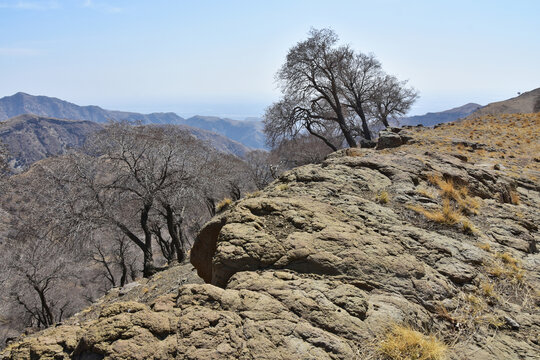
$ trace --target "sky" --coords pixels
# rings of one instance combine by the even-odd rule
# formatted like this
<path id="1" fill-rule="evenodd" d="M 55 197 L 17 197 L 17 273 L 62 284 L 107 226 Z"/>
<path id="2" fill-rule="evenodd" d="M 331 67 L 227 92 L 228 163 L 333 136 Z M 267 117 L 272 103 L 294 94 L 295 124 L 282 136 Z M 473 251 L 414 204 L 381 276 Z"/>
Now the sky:
<path id="1" fill-rule="evenodd" d="M 374 54 L 381 62 L 385 71 L 409 82 L 420 94 L 420 98 L 410 111 L 410 116 L 444 110 L 471 102 L 482 104 L 506 99 L 540 86 L 540 0 L 449 1 L 437 0 L 416 1 L 276 0 L 117 0 L 0 0 L 0 98 L 19 92 L 57 97 L 81 105 L 98 105 L 107 109 L 142 112 L 172 111 L 182 116 L 211 115 L 239 118 L 263 116 L 265 108 L 281 97 L 274 76 L 285 60 L 288 49 L 306 38 L 310 28 L 331 28 L 339 35 L 340 41 L 358 51 Z"/>

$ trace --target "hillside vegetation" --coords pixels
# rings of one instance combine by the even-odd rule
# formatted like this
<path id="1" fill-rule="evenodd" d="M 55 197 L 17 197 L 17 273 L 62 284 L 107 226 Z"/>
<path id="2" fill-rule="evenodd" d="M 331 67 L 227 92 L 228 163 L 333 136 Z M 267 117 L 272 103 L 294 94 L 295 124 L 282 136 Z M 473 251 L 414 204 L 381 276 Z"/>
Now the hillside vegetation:
<path id="1" fill-rule="evenodd" d="M 539 241 L 540 208 L 539 113 L 477 117 L 431 129 L 422 128 L 390 129 L 380 136 L 378 149 L 343 149 L 331 154 L 320 164 L 310 164 L 287 171 L 267 187 L 228 204 L 200 230 L 190 254 L 191 263 L 205 284 L 192 277 L 190 264 L 180 265 L 112 292 L 63 324 L 19 339 L 3 350 L 5 359 L 53 358 L 96 359 L 414 359 L 534 359 L 540 352 L 540 306 Z M 384 148 L 390 138 L 402 146 Z"/>

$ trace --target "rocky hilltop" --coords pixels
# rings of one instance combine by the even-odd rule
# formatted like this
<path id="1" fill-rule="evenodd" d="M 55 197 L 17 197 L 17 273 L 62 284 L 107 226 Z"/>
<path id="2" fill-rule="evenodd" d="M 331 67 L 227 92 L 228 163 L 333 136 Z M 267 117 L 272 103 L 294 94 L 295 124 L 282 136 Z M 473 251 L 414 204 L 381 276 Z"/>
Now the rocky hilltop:
<path id="1" fill-rule="evenodd" d="M 526 92 L 520 94 L 516 97 L 502 101 L 490 103 L 474 112 L 469 116 L 472 118 L 480 116 L 499 114 L 531 113 L 540 112 L 540 88 L 539 88 Z"/>
<path id="2" fill-rule="evenodd" d="M 9 345 L 3 353 L 4 359 L 173 359 L 535 359 L 540 352 L 540 256 L 538 252 L 540 213 L 540 159 L 533 157 L 540 151 L 540 113 L 516 117 L 504 116 L 477 119 L 442 125 L 437 128 L 391 129 L 382 133 L 377 149 L 345 149 L 332 154 L 321 164 L 303 166 L 287 172 L 265 189 L 234 203 L 204 226 L 191 252 L 191 263 L 205 284 L 193 277 L 188 264 L 171 269 L 124 289 L 115 289 L 101 301 L 61 325 L 20 339 Z"/>

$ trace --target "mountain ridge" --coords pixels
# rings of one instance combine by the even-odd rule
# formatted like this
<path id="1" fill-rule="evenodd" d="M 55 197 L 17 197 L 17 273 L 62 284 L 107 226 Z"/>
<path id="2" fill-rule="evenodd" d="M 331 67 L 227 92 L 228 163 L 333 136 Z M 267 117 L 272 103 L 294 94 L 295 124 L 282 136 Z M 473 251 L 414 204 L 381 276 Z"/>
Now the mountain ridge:
<path id="1" fill-rule="evenodd" d="M 403 126 L 405 125 L 412 126 L 422 125 L 425 126 L 433 126 L 439 124 L 459 120 L 457 119 L 464 118 L 483 106 L 475 103 L 468 103 L 461 106 L 438 112 L 429 112 L 423 115 L 417 115 L 403 118 L 399 119 L 399 124 Z"/>
<path id="2" fill-rule="evenodd" d="M 117 121 L 127 121 L 145 124 L 162 124 L 185 125 L 215 132 L 254 149 L 265 149 L 265 139 L 262 129 L 262 123 L 253 121 L 242 121 L 216 117 L 201 116 L 197 115 L 187 119 L 183 118 L 172 112 L 158 112 L 146 114 L 113 110 L 107 110 L 95 105 L 81 106 L 58 98 L 41 95 L 37 96 L 19 92 L 13 95 L 0 98 L 0 121 L 27 113 L 53 118 L 75 120 L 85 120 L 100 123 L 106 123 L 112 120 Z"/>
<path id="3" fill-rule="evenodd" d="M 41 116 L 33 114 L 23 114 L 0 122 L 0 141 L 6 145 L 11 157 L 11 168 L 16 169 L 23 168 L 37 161 L 50 156 L 60 155 L 64 153 L 70 148 L 74 148 L 82 146 L 87 137 L 93 133 L 104 129 L 106 125 L 86 120 L 72 120 Z M 220 152 L 231 154 L 241 157 L 245 156 L 251 149 L 240 143 L 217 133 L 183 124 L 172 125 L 166 124 L 149 124 L 146 126 L 175 126 L 188 132 L 200 140 L 204 141 Z"/>

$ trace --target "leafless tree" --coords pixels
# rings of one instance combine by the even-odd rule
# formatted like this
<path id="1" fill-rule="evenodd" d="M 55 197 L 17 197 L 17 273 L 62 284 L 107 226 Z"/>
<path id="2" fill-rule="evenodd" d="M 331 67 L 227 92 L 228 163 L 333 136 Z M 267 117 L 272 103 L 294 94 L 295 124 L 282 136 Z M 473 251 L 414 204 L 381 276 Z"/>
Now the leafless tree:
<path id="1" fill-rule="evenodd" d="M 2 205 L 9 214 L 9 227 L 4 240 L 0 245 L 3 263 L 9 275 L 4 284 L 9 291 L 9 308 L 7 312 L 14 327 L 26 326 L 47 327 L 62 320 L 63 316 L 68 316 L 81 306 L 82 298 L 76 294 L 81 291 L 77 275 L 85 271 L 79 267 L 84 241 L 78 242 L 73 240 L 80 237 L 79 228 L 71 226 L 70 220 L 63 216 L 69 212 L 62 189 L 55 186 L 55 180 L 48 176 L 49 170 L 59 171 L 53 166 L 49 166 L 54 160 L 39 165 L 35 165 L 26 173 L 10 178 L 6 197 L 2 198 Z"/>
<path id="2" fill-rule="evenodd" d="M 283 93 L 283 98 L 268 108 L 264 117 L 265 131 L 269 145 L 273 148 L 283 141 L 293 139 L 304 133 L 308 133 L 322 141 L 334 151 L 341 147 L 344 141 L 349 147 L 355 147 L 359 137 L 371 140 L 370 124 L 381 120 L 386 126 L 388 117 L 406 112 L 417 97 L 415 90 L 404 87 L 406 83 L 400 82 L 384 73 L 379 62 L 374 56 L 356 52 L 348 46 L 337 46 L 338 37 L 332 30 L 326 29 L 318 30 L 312 29 L 307 40 L 300 42 L 289 50 L 285 63 L 278 72 L 276 77 Z"/>
<path id="3" fill-rule="evenodd" d="M 187 240 L 185 234 L 186 218 L 192 209 L 186 205 L 202 194 L 206 180 L 215 174 L 208 173 L 214 160 L 215 153 L 188 134 L 172 127 L 142 126 L 134 126 L 124 123 L 114 123 L 93 138 L 87 148 L 91 155 L 72 154 L 71 159 L 71 182 L 78 195 L 73 208 L 81 221 L 89 222 L 97 226 L 112 226 L 121 232 L 143 252 L 143 274 L 146 278 L 155 272 L 153 242 L 157 240 L 166 257 L 171 260 L 173 256 L 180 262 L 184 260 Z"/>
<path id="4" fill-rule="evenodd" d="M 372 94 L 372 101 L 369 102 L 368 112 L 371 116 L 379 121 L 386 127 L 390 126 L 389 121 L 405 115 L 411 107 L 418 97 L 418 93 L 414 89 L 406 87 L 407 81 L 399 81 L 396 77 L 389 75 L 385 75 L 377 81 L 377 85 Z"/>
<path id="5" fill-rule="evenodd" d="M 102 275 L 110 286 L 114 287 L 118 286 L 123 287 L 127 282 L 135 280 L 135 276 L 137 272 L 135 268 L 136 256 L 133 254 L 132 243 L 123 233 L 115 233 L 115 229 L 109 229 L 110 231 L 106 241 L 103 239 L 95 239 L 91 243 L 92 247 L 90 256 L 92 261 L 102 267 Z M 97 235 L 99 236 L 99 231 Z"/>
<path id="6" fill-rule="evenodd" d="M 248 175 L 258 190 L 260 190 L 267 186 L 270 182 L 277 178 L 279 171 L 279 163 L 273 160 L 272 154 L 266 151 L 260 150 L 255 150 L 248 153 L 246 156 L 247 169 Z"/>

